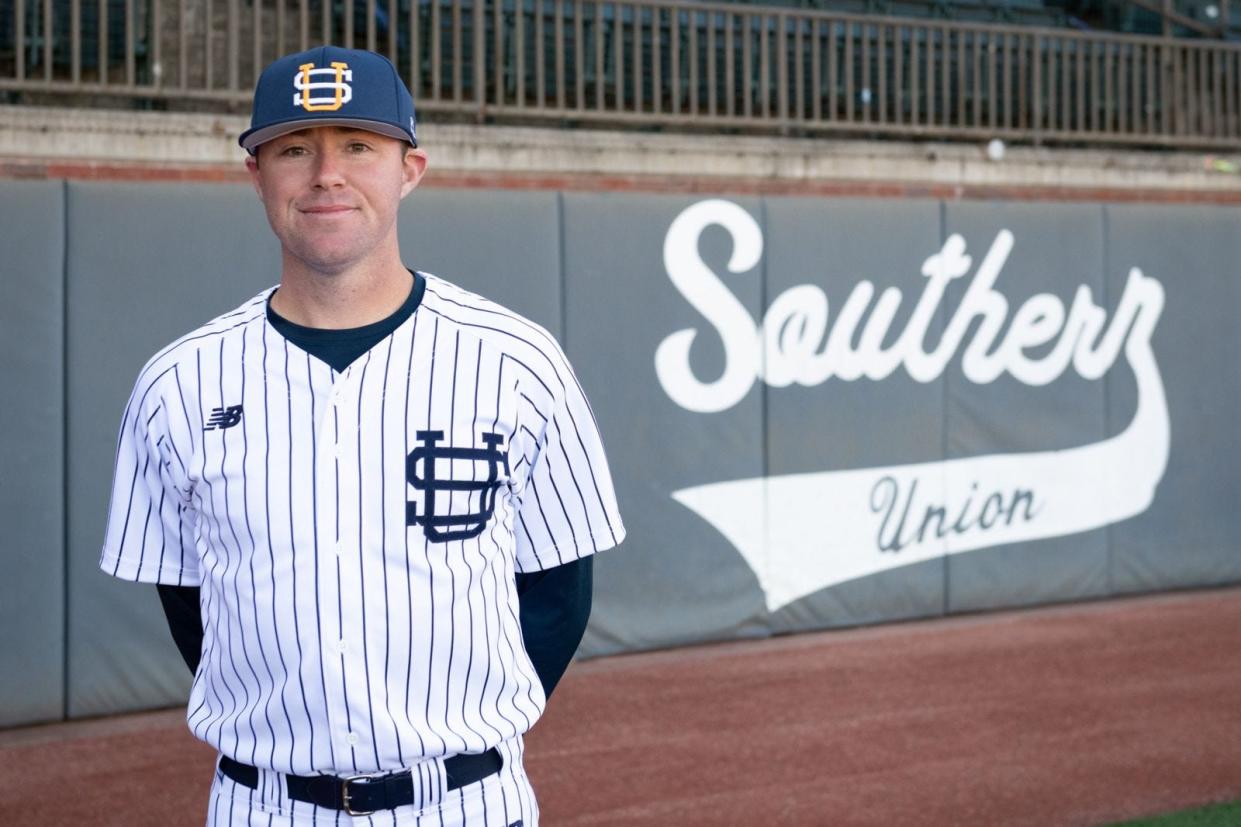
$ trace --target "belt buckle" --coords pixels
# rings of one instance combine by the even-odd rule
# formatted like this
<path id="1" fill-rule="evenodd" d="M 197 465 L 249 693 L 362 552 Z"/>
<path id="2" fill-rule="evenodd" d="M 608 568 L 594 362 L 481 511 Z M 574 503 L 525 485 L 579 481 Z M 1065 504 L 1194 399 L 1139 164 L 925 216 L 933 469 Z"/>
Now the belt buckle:
<path id="1" fill-rule="evenodd" d="M 344 811 L 351 816 L 363 816 L 373 814 L 375 810 L 364 811 L 360 810 L 354 810 L 351 805 L 349 786 L 351 783 L 358 782 L 370 783 L 372 779 L 368 776 L 362 775 L 346 777 L 341 779 L 342 802 Z"/>

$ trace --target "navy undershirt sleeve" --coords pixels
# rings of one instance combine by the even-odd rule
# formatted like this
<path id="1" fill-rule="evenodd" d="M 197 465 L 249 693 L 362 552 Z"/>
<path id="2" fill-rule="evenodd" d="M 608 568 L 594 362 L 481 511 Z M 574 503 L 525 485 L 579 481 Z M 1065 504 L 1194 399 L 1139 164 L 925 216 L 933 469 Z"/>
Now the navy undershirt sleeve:
<path id="1" fill-rule="evenodd" d="M 593 582 L 592 559 L 588 557 L 546 570 L 516 576 L 522 634 L 528 654 L 548 698 L 559 681 L 580 644 L 591 609 Z M 297 346 L 339 372 L 390 334 L 416 311 L 425 289 L 425 279 L 414 273 L 410 296 L 400 309 L 384 320 L 359 328 L 340 330 L 308 328 L 283 319 L 268 306 L 268 320 L 276 330 Z M 199 587 L 161 585 L 158 591 L 172 637 L 191 672 L 196 672 L 204 638 L 199 603 Z"/>

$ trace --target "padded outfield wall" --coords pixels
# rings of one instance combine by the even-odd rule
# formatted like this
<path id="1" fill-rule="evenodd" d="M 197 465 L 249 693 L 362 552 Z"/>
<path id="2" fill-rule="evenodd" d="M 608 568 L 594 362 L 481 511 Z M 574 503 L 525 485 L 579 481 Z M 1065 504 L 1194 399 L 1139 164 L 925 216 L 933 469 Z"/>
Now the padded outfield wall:
<path id="1" fill-rule="evenodd" d="M 402 208 L 401 232 L 408 263 L 485 294 L 545 325 L 564 342 L 604 433 L 629 537 L 598 560 L 596 604 L 582 653 L 596 655 L 690 643 L 1241 581 L 1240 354 L 1241 208 L 1200 206 L 579 193 L 423 189 Z M 177 704 L 187 695 L 188 677 L 165 630 L 154 588 L 114 581 L 97 571 L 119 417 L 137 371 L 155 349 L 276 280 L 279 254 L 253 192 L 243 185 L 0 181 L 0 338 L 6 393 L 0 440 L 5 576 L 0 582 L 0 726 Z"/>

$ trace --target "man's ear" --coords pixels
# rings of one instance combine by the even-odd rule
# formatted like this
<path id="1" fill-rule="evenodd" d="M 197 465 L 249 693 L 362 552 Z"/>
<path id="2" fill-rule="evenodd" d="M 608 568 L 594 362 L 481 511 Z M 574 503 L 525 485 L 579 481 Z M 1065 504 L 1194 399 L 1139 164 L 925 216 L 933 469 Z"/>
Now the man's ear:
<path id="1" fill-rule="evenodd" d="M 261 185 L 259 178 L 259 163 L 257 154 L 251 155 L 248 154 L 245 160 L 245 165 L 250 175 L 252 185 L 261 200 L 263 196 Z"/>
<path id="2" fill-rule="evenodd" d="M 403 183 L 401 191 L 401 198 L 405 197 L 417 187 L 427 167 L 428 160 L 425 151 L 412 147 L 405 149 L 403 160 Z"/>

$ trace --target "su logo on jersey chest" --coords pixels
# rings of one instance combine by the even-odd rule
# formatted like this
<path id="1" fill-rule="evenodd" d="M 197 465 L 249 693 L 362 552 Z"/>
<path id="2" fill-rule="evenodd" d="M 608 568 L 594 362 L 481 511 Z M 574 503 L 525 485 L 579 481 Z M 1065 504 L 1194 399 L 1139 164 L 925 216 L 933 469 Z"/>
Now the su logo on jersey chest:
<path id="1" fill-rule="evenodd" d="M 427 538 L 435 542 L 470 539 L 481 534 L 494 513 L 495 495 L 501 483 L 499 472 L 502 467 L 508 473 L 508 461 L 503 449 L 503 435 L 483 431 L 481 435 L 484 448 L 458 448 L 438 445 L 444 436 L 444 431 L 419 431 L 414 435 L 422 444 L 409 453 L 406 464 L 407 481 L 422 493 L 423 507 L 420 514 L 417 502 L 408 500 L 406 508 L 407 526 L 421 525 Z M 446 468 L 451 474 L 460 475 L 465 468 L 473 469 L 468 480 L 442 476 L 438 473 Z M 452 513 L 454 495 L 463 495 L 466 511 L 459 513 Z M 481 478 L 477 471 L 486 468 Z"/>

